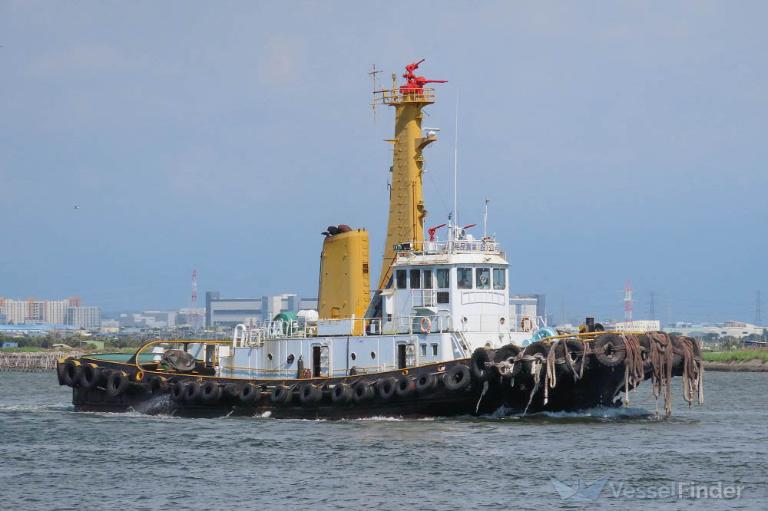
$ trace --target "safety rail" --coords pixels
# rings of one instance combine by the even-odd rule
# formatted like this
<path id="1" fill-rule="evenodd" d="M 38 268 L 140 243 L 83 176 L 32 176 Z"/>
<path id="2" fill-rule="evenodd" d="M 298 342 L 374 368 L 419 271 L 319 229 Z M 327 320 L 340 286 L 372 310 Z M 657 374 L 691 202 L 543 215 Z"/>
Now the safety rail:
<path id="1" fill-rule="evenodd" d="M 420 243 L 421 248 L 417 249 L 416 244 L 412 243 L 402 244 L 396 247 L 396 252 L 398 256 L 422 255 L 429 255 L 468 254 L 476 253 L 485 254 L 495 254 L 504 257 L 504 253 L 500 248 L 500 244 L 495 239 L 489 238 L 479 239 L 481 240 L 470 239 L 447 241 L 424 241 Z"/>
<path id="2" fill-rule="evenodd" d="M 396 105 L 404 103 L 433 103 L 436 97 L 434 88 L 422 87 L 424 88 L 415 88 L 402 90 L 397 88 L 389 89 L 384 89 L 375 91 L 374 102 L 389 105 Z"/>

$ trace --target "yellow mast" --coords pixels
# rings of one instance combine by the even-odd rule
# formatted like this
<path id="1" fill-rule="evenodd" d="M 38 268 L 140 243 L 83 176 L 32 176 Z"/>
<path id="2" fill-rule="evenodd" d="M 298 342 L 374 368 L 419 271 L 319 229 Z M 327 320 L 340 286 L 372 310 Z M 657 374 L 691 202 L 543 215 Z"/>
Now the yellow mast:
<path id="1" fill-rule="evenodd" d="M 444 81 L 430 80 L 416 76 L 413 72 L 423 60 L 406 66 L 406 84 L 398 88 L 395 83 L 396 77 L 392 74 L 392 88 L 373 92 L 377 95 L 375 100 L 387 105 L 395 107 L 395 139 L 388 141 L 393 143 L 393 164 L 391 168 L 391 183 L 388 225 L 378 289 L 385 289 L 391 277 L 391 267 L 395 257 L 395 245 L 410 243 L 414 250 L 421 250 L 424 238 L 424 222 L 427 212 L 424 204 L 422 178 L 424 160 L 422 154 L 423 149 L 437 138 L 434 134 L 425 137 L 422 133 L 422 109 L 435 101 L 434 89 L 424 88 L 424 84 L 433 82 L 440 83 Z"/>

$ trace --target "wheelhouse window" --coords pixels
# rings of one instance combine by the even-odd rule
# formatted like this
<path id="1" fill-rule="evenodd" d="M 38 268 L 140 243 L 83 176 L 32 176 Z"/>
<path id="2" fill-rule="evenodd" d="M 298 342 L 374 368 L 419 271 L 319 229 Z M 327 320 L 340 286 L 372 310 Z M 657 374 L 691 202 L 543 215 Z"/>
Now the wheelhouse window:
<path id="1" fill-rule="evenodd" d="M 449 269 L 436 269 L 437 287 L 440 289 L 446 289 L 450 288 L 450 280 L 449 275 L 450 277 Z"/>
<path id="2" fill-rule="evenodd" d="M 433 289 L 433 285 L 432 270 L 424 270 L 423 273 L 423 288 L 426 289 Z"/>
<path id="3" fill-rule="evenodd" d="M 506 288 L 506 269 L 502 268 L 493 268 L 493 289 L 502 290 Z"/>
<path id="4" fill-rule="evenodd" d="M 397 289 L 407 289 L 407 274 L 406 270 L 396 270 L 395 274 L 396 286 Z"/>
<path id="5" fill-rule="evenodd" d="M 457 268 L 457 280 L 459 289 L 472 289 L 472 268 Z"/>
<path id="6" fill-rule="evenodd" d="M 476 274 L 476 289 L 490 289 L 490 268 L 476 268 L 475 272 Z"/>
<path id="7" fill-rule="evenodd" d="M 411 289 L 421 289 L 421 270 L 417 269 L 411 269 L 410 272 L 410 285 Z"/>

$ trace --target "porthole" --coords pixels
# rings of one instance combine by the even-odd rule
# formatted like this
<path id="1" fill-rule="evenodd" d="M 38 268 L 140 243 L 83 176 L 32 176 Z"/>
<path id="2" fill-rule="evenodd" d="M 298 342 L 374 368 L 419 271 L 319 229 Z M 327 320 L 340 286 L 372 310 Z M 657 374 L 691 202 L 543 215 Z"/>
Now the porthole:
<path id="1" fill-rule="evenodd" d="M 371 352 L 371 359 L 375 359 L 376 358 L 376 354 L 375 352 Z"/>
<path id="2" fill-rule="evenodd" d="M 356 360 L 356 355 L 353 351 L 350 356 L 351 360 Z"/>
<path id="3" fill-rule="evenodd" d="M 289 355 L 287 358 L 287 364 L 290 365 L 294 362 L 295 358 L 293 354 L 289 354 Z"/>
<path id="4" fill-rule="evenodd" d="M 270 353 L 268 353 L 267 356 L 268 360 L 272 361 L 271 360 L 273 359 L 273 355 Z"/>

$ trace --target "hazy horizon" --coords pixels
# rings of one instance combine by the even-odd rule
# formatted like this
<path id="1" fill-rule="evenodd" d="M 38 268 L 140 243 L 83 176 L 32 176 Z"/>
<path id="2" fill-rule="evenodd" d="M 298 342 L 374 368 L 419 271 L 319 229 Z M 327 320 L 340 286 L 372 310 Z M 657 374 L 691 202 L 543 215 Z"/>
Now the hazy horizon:
<path id="1" fill-rule="evenodd" d="M 633 280 L 636 319 L 648 317 L 650 292 L 654 292 L 657 319 L 693 321 L 754 320 L 756 290 L 768 292 L 766 224 L 768 79 L 764 53 L 768 40 L 764 27 L 768 5 L 758 2 L 605 3 L 461 2 L 408 3 L 408 17 L 395 4 L 325 3 L 79 2 L 0 1 L 0 297 L 59 298 L 75 295 L 108 311 L 188 307 L 191 271 L 199 270 L 199 306 L 208 290 L 219 290 L 225 298 L 291 292 L 315 297 L 322 232 L 329 224 L 345 223 L 370 230 L 372 282 L 378 273 L 386 225 L 388 175 L 394 112 L 381 106 L 372 120 L 370 66 L 375 63 L 383 83 L 410 61 L 427 58 L 420 71 L 429 78 L 446 79 L 424 125 L 441 128 L 440 140 L 425 151 L 428 225 L 443 224 L 451 208 L 455 103 L 459 97 L 459 212 L 462 223 L 481 223 L 484 198 L 490 199 L 489 231 L 496 233 L 510 260 L 510 293 L 543 293 L 554 319 L 586 316 L 621 319 L 624 281 Z"/>

